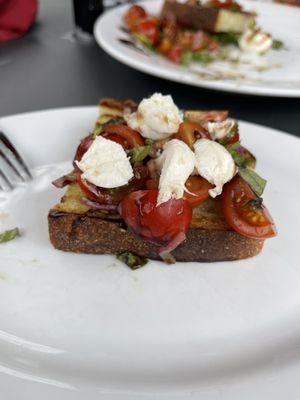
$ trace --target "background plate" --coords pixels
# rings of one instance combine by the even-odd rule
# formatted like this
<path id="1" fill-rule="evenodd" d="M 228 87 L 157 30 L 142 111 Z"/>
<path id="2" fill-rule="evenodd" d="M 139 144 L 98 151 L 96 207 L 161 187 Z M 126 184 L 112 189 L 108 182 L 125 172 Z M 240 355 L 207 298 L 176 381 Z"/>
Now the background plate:
<path id="1" fill-rule="evenodd" d="M 143 72 L 166 79 L 191 85 L 226 91 L 259 95 L 290 97 L 300 97 L 300 8 L 269 3 L 248 1 L 239 1 L 248 10 L 255 10 L 258 14 L 258 25 L 275 37 L 283 41 L 286 48 L 281 51 L 272 51 L 266 56 L 276 68 L 256 74 L 247 73 L 243 80 L 204 80 L 188 68 L 176 65 L 153 53 L 143 54 L 121 43 L 119 39 L 126 36 L 121 29 L 123 15 L 128 5 L 116 7 L 99 18 L 95 25 L 94 34 L 97 41 L 102 48 L 113 57 L 119 61 Z M 141 3 L 149 13 L 159 15 L 162 4 L 161 0 L 150 0 Z M 203 67 L 205 72 L 209 67 Z"/>
<path id="2" fill-rule="evenodd" d="M 253 259 L 220 263 L 180 263 L 170 266 L 151 261 L 147 266 L 134 272 L 113 257 L 65 253 L 53 249 L 48 241 L 47 211 L 64 193 L 50 185 L 50 181 L 67 169 L 70 164 L 60 162 L 72 159 L 78 140 L 92 128 L 97 114 L 97 107 L 85 107 L 38 112 L 2 118 L 0 126 L 12 139 L 34 169 L 36 180 L 8 196 L 0 193 L 1 229 L 18 225 L 22 231 L 22 237 L 0 246 L 0 379 L 1 395 L 5 400 L 102 399 L 108 400 L 169 399 L 244 399 L 299 399 L 300 347 L 299 313 L 300 309 L 299 225 L 300 171 L 298 161 L 300 142 L 297 138 L 263 127 L 242 122 L 240 126 L 243 142 L 258 156 L 258 171 L 269 181 L 264 197 L 278 225 L 279 236 L 267 242 L 262 253 Z"/>

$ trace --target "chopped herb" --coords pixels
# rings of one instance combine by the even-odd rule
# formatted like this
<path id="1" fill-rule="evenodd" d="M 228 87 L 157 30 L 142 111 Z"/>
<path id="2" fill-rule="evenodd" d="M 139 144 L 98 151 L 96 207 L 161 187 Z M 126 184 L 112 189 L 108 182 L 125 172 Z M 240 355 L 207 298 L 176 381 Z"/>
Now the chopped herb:
<path id="1" fill-rule="evenodd" d="M 146 138 L 145 140 L 145 144 L 148 145 L 152 146 L 154 142 L 154 140 L 149 138 Z"/>
<path id="2" fill-rule="evenodd" d="M 103 127 L 102 129 L 102 125 L 99 125 L 95 127 L 92 133 L 93 134 L 93 138 L 95 138 L 99 135 L 101 134 Z"/>
<path id="3" fill-rule="evenodd" d="M 143 34 L 137 32 L 133 32 L 135 33 L 132 33 L 133 37 L 141 43 L 150 49 L 153 49 L 153 45 L 148 37 Z"/>
<path id="4" fill-rule="evenodd" d="M 124 263 L 128 266 L 133 270 L 139 269 L 140 268 L 147 264 L 148 260 L 145 257 L 139 256 L 133 253 L 129 252 L 124 252 L 116 255 L 117 259 Z"/>
<path id="5" fill-rule="evenodd" d="M 266 180 L 262 178 L 253 170 L 249 168 L 239 168 L 238 170 L 238 174 L 247 182 L 255 194 L 259 197 L 261 196 L 263 192 L 266 185 Z"/>
<path id="6" fill-rule="evenodd" d="M 222 33 L 217 33 L 213 35 L 214 38 L 224 45 L 230 45 L 228 44 L 238 45 L 238 42 L 241 35 L 239 34 L 241 33 L 231 32 L 220 32 Z"/>
<path id="7" fill-rule="evenodd" d="M 240 167 L 247 168 L 254 168 L 256 163 L 256 159 L 254 155 L 248 150 L 242 146 L 241 145 L 239 141 L 233 144 L 225 145 L 225 147 L 231 155 L 234 160 L 236 165 Z"/>
<path id="8" fill-rule="evenodd" d="M 144 160 L 148 155 L 151 147 L 150 145 L 145 145 L 147 146 L 138 146 L 128 150 L 127 153 L 130 156 L 130 160 L 132 164 L 133 163 Z"/>
<path id="9" fill-rule="evenodd" d="M 12 240 L 18 236 L 20 236 L 20 232 L 18 228 L 13 228 L 15 229 L 7 230 L 0 234 L 0 243 L 2 243 L 7 242 Z"/>
<path id="10" fill-rule="evenodd" d="M 198 51 L 193 53 L 193 57 L 196 61 L 204 63 L 208 63 L 213 61 L 214 59 L 214 57 L 210 54 L 206 52 L 202 51 Z"/>
<path id="11" fill-rule="evenodd" d="M 193 52 L 189 51 L 186 51 L 182 53 L 181 59 L 180 61 L 182 65 L 187 66 L 188 66 L 193 58 Z"/>
<path id="12" fill-rule="evenodd" d="M 282 48 L 283 46 L 283 42 L 279 40 L 275 39 L 274 39 L 272 44 L 272 48 L 276 50 L 278 50 Z"/>

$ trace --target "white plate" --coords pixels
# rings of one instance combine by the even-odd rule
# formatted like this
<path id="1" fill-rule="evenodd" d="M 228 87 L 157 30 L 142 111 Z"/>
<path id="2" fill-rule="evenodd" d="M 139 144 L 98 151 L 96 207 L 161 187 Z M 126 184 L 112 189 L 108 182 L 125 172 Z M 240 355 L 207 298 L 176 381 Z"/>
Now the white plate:
<path id="1" fill-rule="evenodd" d="M 178 66 L 151 52 L 144 54 L 121 43 L 118 39 L 129 37 L 121 29 L 123 15 L 128 5 L 116 7 L 99 18 L 95 25 L 94 34 L 98 43 L 106 52 L 119 61 L 143 72 L 166 79 L 196 86 L 226 91 L 259 95 L 290 97 L 300 97 L 300 8 L 269 3 L 246 1 L 240 2 L 248 10 L 255 10 L 258 14 L 258 23 L 275 37 L 283 41 L 286 49 L 279 51 L 272 50 L 269 54 L 263 57 L 273 68 L 262 72 L 246 71 L 239 68 L 238 73 L 244 75 L 242 79 L 230 79 L 206 80 L 195 71 L 182 66 Z M 149 13 L 158 15 L 162 4 L 162 0 L 149 0 L 141 3 Z M 217 66 L 210 65 L 201 68 L 203 73 L 218 71 L 217 75 L 228 73 L 228 66 L 222 65 Z"/>
<path id="2" fill-rule="evenodd" d="M 179 263 L 169 266 L 153 261 L 140 270 L 132 271 L 113 257 L 65 253 L 53 249 L 48 241 L 47 211 L 63 194 L 49 183 L 67 169 L 68 165 L 55 163 L 71 159 L 79 139 L 87 134 L 98 114 L 95 106 L 45 111 L 7 117 L 0 120 L 0 128 L 7 133 L 34 169 L 36 180 L 7 197 L 0 192 L 1 228 L 19 226 L 23 236 L 0 246 L 0 376 L 1 398 L 6 400 L 101 399 L 109 400 L 172 399 L 238 400 L 295 399 L 300 397 L 300 342 L 299 321 L 300 299 L 299 228 L 300 169 L 299 164 L 300 140 L 287 134 L 244 122 L 240 125 L 244 143 L 257 155 L 259 172 L 269 180 L 264 198 L 277 222 L 279 236 L 268 241 L 261 255 L 248 260 L 219 263 Z M 9 214 L 6 223 L 2 212 Z"/>

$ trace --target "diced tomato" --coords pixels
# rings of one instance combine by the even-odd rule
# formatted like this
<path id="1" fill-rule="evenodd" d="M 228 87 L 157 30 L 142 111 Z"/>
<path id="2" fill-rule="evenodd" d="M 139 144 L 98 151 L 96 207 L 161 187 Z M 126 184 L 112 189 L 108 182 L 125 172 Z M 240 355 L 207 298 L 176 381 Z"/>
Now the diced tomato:
<path id="1" fill-rule="evenodd" d="M 176 45 L 173 45 L 169 52 L 166 55 L 168 59 L 174 63 L 178 64 L 180 63 L 183 50 L 182 46 L 178 44 L 174 44 Z"/>
<path id="2" fill-rule="evenodd" d="M 273 220 L 266 207 L 262 203 L 260 199 L 258 199 L 249 186 L 238 174 L 236 177 L 224 186 L 222 196 L 222 211 L 229 226 L 240 234 L 251 238 L 260 239 L 264 239 L 276 236 L 277 232 Z"/>
<path id="3" fill-rule="evenodd" d="M 227 119 L 228 115 L 228 111 L 218 110 L 212 110 L 208 111 L 197 111 L 195 114 L 195 120 L 203 122 L 222 122 Z M 187 114 L 189 113 L 188 111 Z"/>
<path id="4" fill-rule="evenodd" d="M 193 122 L 187 121 L 185 121 L 180 124 L 178 132 L 174 135 L 175 138 L 184 141 L 189 147 L 193 148 L 193 145 L 197 139 L 202 138 L 211 139 L 209 132 L 201 125 Z"/>
<path id="5" fill-rule="evenodd" d="M 155 45 L 159 42 L 160 34 L 158 23 L 157 19 L 153 17 L 146 17 L 140 20 L 139 20 L 135 28 L 135 32 L 137 32 L 143 35 L 150 41 L 151 45 Z"/>
<path id="6" fill-rule="evenodd" d="M 230 9 L 234 8 L 236 12 L 237 11 L 241 10 L 241 6 L 238 4 L 234 2 L 236 1 L 230 0 L 210 0 L 210 4 L 211 3 L 213 7 L 223 9 Z"/>
<path id="7" fill-rule="evenodd" d="M 232 137 L 228 138 L 228 140 L 226 140 L 226 144 L 233 144 L 239 141 L 240 140 L 240 136 L 238 132 L 234 133 Z"/>
<path id="8" fill-rule="evenodd" d="M 209 198 L 209 190 L 213 188 L 213 185 L 211 184 L 205 179 L 199 176 L 193 176 L 189 177 L 185 185 L 187 190 L 190 192 L 185 191 L 184 196 L 183 198 L 187 200 L 192 207 L 195 207 L 203 202 Z"/>
<path id="9" fill-rule="evenodd" d="M 144 146 L 144 140 L 140 134 L 126 125 L 120 124 L 115 125 L 111 124 L 113 125 L 108 125 L 103 129 L 102 136 L 121 144 L 125 148 L 130 148 L 138 146 Z"/>
<path id="10" fill-rule="evenodd" d="M 208 41 L 208 43 L 207 47 L 209 51 L 216 52 L 220 47 L 220 43 L 216 40 L 211 37 L 210 37 Z"/>
<path id="11" fill-rule="evenodd" d="M 122 201 L 120 205 L 120 213 L 125 222 L 130 229 L 144 239 L 148 240 L 157 244 L 164 245 L 170 242 L 180 233 L 184 233 L 188 230 L 192 216 L 192 210 L 188 202 L 183 199 L 172 199 L 157 206 L 157 202 L 158 190 L 144 190 L 134 192 L 126 196 Z"/>
<path id="12" fill-rule="evenodd" d="M 132 5 L 127 11 L 124 16 L 124 21 L 126 28 L 130 30 L 131 31 L 135 29 L 138 22 L 147 15 L 145 10 L 144 9 L 144 8 L 138 5 Z"/>
<path id="13" fill-rule="evenodd" d="M 171 40 L 167 37 L 163 37 L 159 44 L 157 48 L 158 52 L 162 53 L 160 54 L 165 54 L 169 52 L 172 46 L 172 44 Z"/>
<path id="14" fill-rule="evenodd" d="M 178 44 L 181 45 L 184 50 L 190 50 L 192 45 L 194 33 L 190 31 L 180 31 L 177 36 L 177 40 L 176 38 Z"/>

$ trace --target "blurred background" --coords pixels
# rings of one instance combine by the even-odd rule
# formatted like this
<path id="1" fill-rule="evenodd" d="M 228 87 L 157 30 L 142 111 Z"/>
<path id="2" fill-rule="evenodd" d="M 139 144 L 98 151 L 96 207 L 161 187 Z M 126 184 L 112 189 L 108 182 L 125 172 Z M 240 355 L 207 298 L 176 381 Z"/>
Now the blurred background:
<path id="1" fill-rule="evenodd" d="M 26 20 L 21 30 L 14 28 L 12 35 L 21 37 L 6 41 L 7 29 L 4 19 L 9 0 L 0 0 L 0 54 L 0 116 L 35 110 L 71 106 L 96 104 L 101 96 L 110 96 L 123 99 L 130 97 L 137 100 L 156 91 L 172 94 L 176 103 L 181 107 L 230 109 L 232 117 L 262 124 L 294 134 L 299 135 L 300 116 L 298 99 L 260 97 L 226 93 L 193 87 L 156 78 L 134 70 L 118 62 L 105 53 L 96 43 L 94 38 L 77 29 L 75 34 L 73 1 L 69 0 L 42 0 L 38 1 L 22 0 L 21 17 Z M 113 0 L 94 1 L 89 11 L 92 20 L 105 9 L 121 2 Z M 77 23 L 86 29 L 86 18 L 80 21 L 87 7 L 89 0 L 81 1 L 76 0 L 74 3 L 77 8 Z M 14 23 L 18 24 L 18 14 L 15 14 Z M 296 4 L 297 0 L 287 0 Z M 26 32 L 26 22 L 30 27 Z"/>

